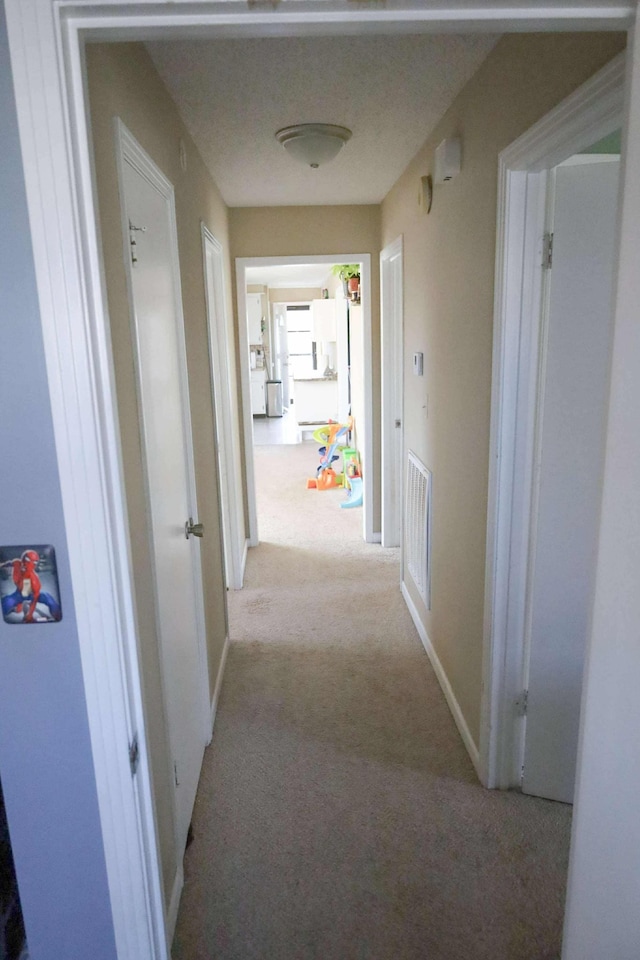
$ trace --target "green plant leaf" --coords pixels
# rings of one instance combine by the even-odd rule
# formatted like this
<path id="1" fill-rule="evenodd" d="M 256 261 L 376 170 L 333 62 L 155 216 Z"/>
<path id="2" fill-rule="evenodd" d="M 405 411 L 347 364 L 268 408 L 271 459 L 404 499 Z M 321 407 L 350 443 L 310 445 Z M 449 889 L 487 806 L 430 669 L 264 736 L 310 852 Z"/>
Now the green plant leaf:
<path id="1" fill-rule="evenodd" d="M 338 276 L 341 280 L 345 281 L 351 278 L 360 277 L 360 264 L 337 264 L 332 267 L 332 274 Z"/>

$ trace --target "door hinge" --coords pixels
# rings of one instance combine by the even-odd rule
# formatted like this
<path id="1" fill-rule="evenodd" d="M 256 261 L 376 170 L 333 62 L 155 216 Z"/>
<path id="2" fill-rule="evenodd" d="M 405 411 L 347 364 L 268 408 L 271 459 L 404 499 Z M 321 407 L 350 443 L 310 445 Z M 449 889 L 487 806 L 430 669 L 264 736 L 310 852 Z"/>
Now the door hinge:
<path id="1" fill-rule="evenodd" d="M 175 786 L 179 786 L 180 782 L 178 776 L 177 767 L 177 763 L 178 762 L 174 761 L 174 776 Z"/>
<path id="2" fill-rule="evenodd" d="M 132 264 L 139 262 L 136 253 L 137 243 L 135 239 L 135 233 L 140 232 L 144 233 L 148 230 L 146 226 L 135 226 L 130 219 L 129 221 L 130 241 L 130 251 Z"/>
<path id="3" fill-rule="evenodd" d="M 543 269 L 551 269 L 553 261 L 553 251 L 554 233 L 548 233 L 544 235 L 543 242 L 543 256 L 542 263 Z"/>
<path id="4" fill-rule="evenodd" d="M 527 714 L 528 704 L 528 690 L 524 690 L 519 698 L 516 699 L 516 708 L 519 716 L 524 716 Z"/>
<path id="5" fill-rule="evenodd" d="M 132 777 L 137 773 L 139 762 L 139 758 L 140 754 L 138 736 L 136 732 L 128 748 L 129 760 Z"/>

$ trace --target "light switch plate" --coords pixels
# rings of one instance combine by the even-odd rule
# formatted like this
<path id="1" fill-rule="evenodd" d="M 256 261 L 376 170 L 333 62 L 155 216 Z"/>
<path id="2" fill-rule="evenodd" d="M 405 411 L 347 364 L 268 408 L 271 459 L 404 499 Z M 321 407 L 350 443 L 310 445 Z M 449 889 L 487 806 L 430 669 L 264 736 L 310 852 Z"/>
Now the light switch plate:
<path id="1" fill-rule="evenodd" d="M 423 352 L 415 352 L 413 355 L 413 369 L 414 375 L 419 376 L 423 376 Z"/>

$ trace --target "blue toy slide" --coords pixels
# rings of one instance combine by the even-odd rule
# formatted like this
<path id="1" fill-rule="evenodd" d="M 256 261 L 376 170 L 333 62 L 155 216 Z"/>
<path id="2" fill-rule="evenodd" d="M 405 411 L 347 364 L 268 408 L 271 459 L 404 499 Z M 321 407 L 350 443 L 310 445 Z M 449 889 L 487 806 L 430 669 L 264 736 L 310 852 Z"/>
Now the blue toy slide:
<path id="1" fill-rule="evenodd" d="M 347 499 L 340 503 L 340 508 L 349 508 L 362 506 L 363 500 L 363 482 L 361 477 L 355 477 L 349 480 L 350 485 L 350 489 L 348 493 Z"/>

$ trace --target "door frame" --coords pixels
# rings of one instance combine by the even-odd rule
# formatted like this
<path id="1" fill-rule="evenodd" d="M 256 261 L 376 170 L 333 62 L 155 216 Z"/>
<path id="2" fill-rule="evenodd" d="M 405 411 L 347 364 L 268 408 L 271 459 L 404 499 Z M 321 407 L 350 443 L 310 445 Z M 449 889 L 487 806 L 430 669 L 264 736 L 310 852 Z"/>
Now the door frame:
<path id="1" fill-rule="evenodd" d="M 509 13 L 469 2 L 468 6 L 375 8 L 363 11 L 342 0 L 327 11 L 325 3 L 309 0 L 306 10 L 248 6 L 244 0 L 202 6 L 196 11 L 191 0 L 177 0 L 161 7 L 133 1 L 112 8 L 94 0 L 5 0 L 9 43 L 55 439 L 103 845 L 118 960 L 168 960 L 159 863 L 133 611 L 133 589 L 104 276 L 101 267 L 93 167 L 88 126 L 83 50 L 86 36 L 96 40 L 141 40 L 153 32 L 208 30 L 211 35 L 263 35 L 278 32 L 369 32 L 402 29 L 494 30 L 629 29 L 635 24 L 636 4 L 630 0 L 611 7 L 587 0 L 569 12 L 564 4 L 540 6 L 532 2 Z M 636 251 L 636 236 L 629 227 L 624 233 L 625 281 L 633 280 L 629 260 Z M 635 110 L 639 52 L 632 44 L 628 89 Z M 137 736 L 141 756 L 136 777 L 131 776 L 128 747 Z M 627 191 L 635 183 L 636 152 L 623 179 Z M 628 112 L 624 130 L 636 135 L 636 117 Z M 99 603 L 93 585 L 101 583 Z"/>
<path id="2" fill-rule="evenodd" d="M 144 405 L 140 381 L 140 355 L 129 244 L 129 223 L 124 190 L 124 163 L 128 163 L 149 182 L 166 204 L 170 230 L 171 264 L 175 294 L 174 303 L 177 331 L 180 389 L 186 446 L 185 455 L 188 489 L 189 516 L 198 517 L 195 466 L 181 287 L 181 277 L 178 250 L 174 187 L 118 116 L 114 122 L 123 243 L 131 332 L 136 374 L 136 392 L 145 486 L 146 516 L 151 517 L 150 475 L 148 471 Z M 211 738 L 211 710 L 210 706 L 204 596 L 200 542 L 197 537 L 189 537 L 189 543 L 192 561 L 194 594 L 196 602 L 195 614 L 199 668 L 198 673 L 200 705 L 202 750 Z M 168 893 L 166 921 L 168 939 L 173 936 L 184 879 L 183 867 L 184 847 L 178 831 L 178 812 L 175 791 L 171 791 L 176 861 L 177 866 L 172 889 Z M 163 637 L 158 601 L 153 533 L 149 524 L 149 544 L 153 580 L 156 623 L 162 647 Z M 160 674 L 168 746 L 172 742 L 169 717 L 167 683 L 164 654 L 160 658 Z M 167 760 L 167 774 L 172 784 L 174 775 L 173 762 L 179 758 L 172 756 L 170 750 Z"/>
<path id="3" fill-rule="evenodd" d="M 256 497 L 253 440 L 253 418 L 251 410 L 250 379 L 250 349 L 246 309 L 246 271 L 248 267 L 279 266 L 290 264 L 314 264 L 359 263 L 361 267 L 361 283 L 363 314 L 364 386 L 366 415 L 362 455 L 365 466 L 363 481 L 363 536 L 366 542 L 379 542 L 380 534 L 374 531 L 373 510 L 373 428 L 371 294 L 371 255 L 364 253 L 331 254 L 236 258 L 236 280 L 243 432 L 245 453 L 245 464 L 250 546 L 257 546 L 259 538 Z"/>
<path id="4" fill-rule="evenodd" d="M 519 786 L 524 746 L 524 695 L 527 671 L 525 634 L 531 538 L 535 494 L 534 471 L 542 330 L 543 279 L 540 268 L 547 212 L 547 171 L 623 123 L 626 58 L 622 53 L 500 154 L 498 182 L 498 227 L 496 259 L 489 491 L 487 531 L 482 702 L 480 740 L 480 777 L 485 786 L 504 789 Z"/>
<path id="5" fill-rule="evenodd" d="M 221 510 L 221 526 L 223 533 L 227 588 L 242 589 L 246 556 L 243 507 L 241 498 L 237 493 L 242 490 L 239 450 L 234 440 L 235 436 L 232 414 L 234 402 L 230 377 L 223 374 L 223 370 L 231 371 L 233 354 L 230 344 L 229 325 L 226 302 L 222 246 L 203 221 L 201 226 L 205 283 L 211 386 L 217 432 L 216 439 L 220 466 L 220 483 L 227 510 Z M 207 248 L 212 252 L 214 276 L 210 277 L 215 303 L 210 302 Z"/>
<path id="6" fill-rule="evenodd" d="M 381 541 L 383 547 L 399 547 L 402 541 L 404 454 L 404 341 L 403 238 L 401 234 L 380 252 L 381 394 Z M 399 259 L 399 295 L 389 311 L 386 300 L 386 274 L 392 262 Z M 400 432 L 400 464 L 395 456 L 398 428 Z M 396 427 L 395 422 L 399 415 L 400 427 Z"/>

